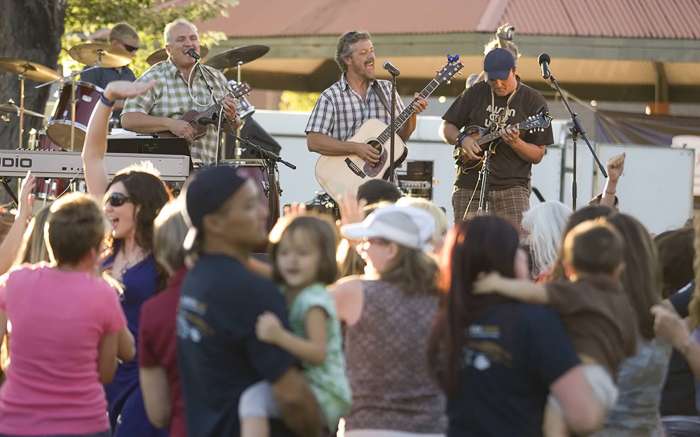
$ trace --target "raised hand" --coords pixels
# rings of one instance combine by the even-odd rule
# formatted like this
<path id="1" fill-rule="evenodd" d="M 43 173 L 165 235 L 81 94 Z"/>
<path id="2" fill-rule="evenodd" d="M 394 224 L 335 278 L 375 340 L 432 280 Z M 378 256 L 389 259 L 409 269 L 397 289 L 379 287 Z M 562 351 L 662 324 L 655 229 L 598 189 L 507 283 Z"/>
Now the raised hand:
<path id="1" fill-rule="evenodd" d="M 617 182 L 622 175 L 624 171 L 625 153 L 622 153 L 611 158 L 607 161 L 606 166 L 608 177 L 612 182 Z"/>
<path id="2" fill-rule="evenodd" d="M 109 83 L 103 93 L 106 98 L 111 101 L 124 99 L 137 96 L 144 93 L 155 86 L 156 82 L 155 80 L 150 80 L 152 81 L 146 82 L 113 81 Z"/>
<path id="3" fill-rule="evenodd" d="M 349 193 L 339 198 L 338 206 L 340 211 L 341 219 L 341 224 L 345 225 L 362 222 L 364 219 L 364 214 L 363 210 L 367 203 L 367 201 L 363 199 L 359 201 L 354 193 Z"/>
<path id="4" fill-rule="evenodd" d="M 28 171 L 26 177 L 23 179 L 18 200 L 19 200 L 17 211 L 17 220 L 21 219 L 26 221 L 32 217 L 34 196 L 33 192 L 36 185 L 36 180 L 34 176 L 32 176 L 30 171 Z"/>

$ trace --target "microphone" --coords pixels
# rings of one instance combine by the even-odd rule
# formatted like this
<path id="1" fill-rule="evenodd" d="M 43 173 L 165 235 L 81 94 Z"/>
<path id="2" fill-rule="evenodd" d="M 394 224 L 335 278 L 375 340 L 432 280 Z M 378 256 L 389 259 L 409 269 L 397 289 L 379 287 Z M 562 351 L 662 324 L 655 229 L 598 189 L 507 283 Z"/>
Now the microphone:
<path id="1" fill-rule="evenodd" d="M 187 49 L 185 53 L 189 55 L 191 57 L 196 60 L 200 60 L 201 58 L 201 57 L 196 51 L 194 48 Z"/>
<path id="2" fill-rule="evenodd" d="M 392 76 L 399 76 L 400 74 L 400 70 L 396 67 L 388 60 L 386 60 L 383 64 L 383 68 L 389 72 Z"/>
<path id="3" fill-rule="evenodd" d="M 540 66 L 541 72 L 543 79 L 548 80 L 551 76 L 551 72 L 549 66 L 550 61 L 551 63 L 551 59 L 549 55 L 545 53 L 541 53 L 538 58 L 538 62 Z"/>

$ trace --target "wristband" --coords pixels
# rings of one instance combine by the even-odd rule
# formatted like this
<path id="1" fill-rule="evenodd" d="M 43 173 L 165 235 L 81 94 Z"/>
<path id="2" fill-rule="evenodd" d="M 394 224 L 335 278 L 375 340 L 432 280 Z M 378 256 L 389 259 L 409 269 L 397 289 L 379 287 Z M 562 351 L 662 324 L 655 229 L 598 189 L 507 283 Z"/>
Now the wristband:
<path id="1" fill-rule="evenodd" d="M 101 94 L 100 97 L 100 102 L 106 106 L 111 108 L 112 107 L 114 106 L 115 102 L 115 101 L 110 100 L 105 97 L 104 94 Z"/>
<path id="2" fill-rule="evenodd" d="M 463 140 L 465 138 L 470 135 L 465 131 L 461 132 L 460 132 L 458 136 L 456 141 L 455 146 L 460 147 L 461 143 Z"/>

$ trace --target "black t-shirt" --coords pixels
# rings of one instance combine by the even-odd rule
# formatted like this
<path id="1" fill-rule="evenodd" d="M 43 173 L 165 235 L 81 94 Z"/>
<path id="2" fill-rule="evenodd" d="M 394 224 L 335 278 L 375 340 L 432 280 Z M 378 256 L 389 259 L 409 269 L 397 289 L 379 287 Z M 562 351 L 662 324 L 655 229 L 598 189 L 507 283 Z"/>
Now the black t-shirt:
<path id="1" fill-rule="evenodd" d="M 497 305 L 486 310 L 478 320 L 468 328 L 466 346 L 463 350 L 459 386 L 459 394 L 448 399 L 447 413 L 449 421 L 448 437 L 465 437 L 542 436 L 543 415 L 550 385 L 580 362 L 558 316 L 553 310 L 546 307 L 512 302 Z"/>
<path id="2" fill-rule="evenodd" d="M 698 414 L 696 409 L 695 400 L 696 395 L 694 377 L 685 357 L 680 353 L 674 349 L 671 355 L 665 384 L 662 391 L 661 396 L 660 412 L 662 416 L 673 415 L 681 415 L 694 416 Z M 669 297 L 671 303 L 678 314 L 683 318 L 688 317 L 689 311 L 688 307 L 691 300 L 695 286 L 695 282 L 691 282 Z"/>
<path id="3" fill-rule="evenodd" d="M 238 436 L 240 432 L 238 409 L 239 398 L 245 389 L 258 381 L 265 380 L 273 383 L 295 363 L 293 357 L 278 347 L 259 341 L 255 333 L 255 327 L 258 316 L 265 311 L 273 312 L 289 330 L 284 297 L 273 283 L 250 272 L 238 261 L 228 256 L 202 254 L 183 282 L 177 322 L 178 338 L 178 361 L 186 410 L 188 437 L 203 437 Z M 292 434 L 272 432 L 274 436 L 284 436 Z"/>
<path id="4" fill-rule="evenodd" d="M 548 108 L 546 102 L 541 93 L 520 82 L 510 103 L 507 105 L 508 96 L 499 97 L 493 94 L 495 110 L 491 110 L 492 102 L 492 92 L 487 82 L 479 82 L 462 93 L 443 116 L 444 120 L 456 126 L 460 129 L 464 127 L 479 126 L 490 130 L 495 128 L 495 123 L 502 118 L 507 106 L 509 115 L 505 120 L 506 125 L 520 122 Z M 531 170 L 531 163 L 524 160 L 506 143 L 500 141 L 490 162 L 489 186 L 494 189 L 502 189 L 518 186 L 529 186 Z M 521 138 L 528 143 L 544 146 L 554 143 L 551 126 L 543 131 L 529 132 L 521 131 Z M 465 172 L 458 168 L 455 185 L 462 188 L 471 188 L 476 186 L 478 175 L 478 167 Z"/>

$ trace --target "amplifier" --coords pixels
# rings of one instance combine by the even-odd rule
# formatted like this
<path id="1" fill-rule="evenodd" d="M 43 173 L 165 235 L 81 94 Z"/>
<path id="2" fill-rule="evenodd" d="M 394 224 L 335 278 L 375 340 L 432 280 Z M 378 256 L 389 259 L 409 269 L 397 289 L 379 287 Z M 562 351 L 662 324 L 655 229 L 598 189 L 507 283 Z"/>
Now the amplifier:
<path id="1" fill-rule="evenodd" d="M 433 161 L 415 160 L 407 160 L 396 172 L 398 185 L 401 190 L 408 195 L 414 197 L 419 197 L 432 200 L 433 194 Z"/>

